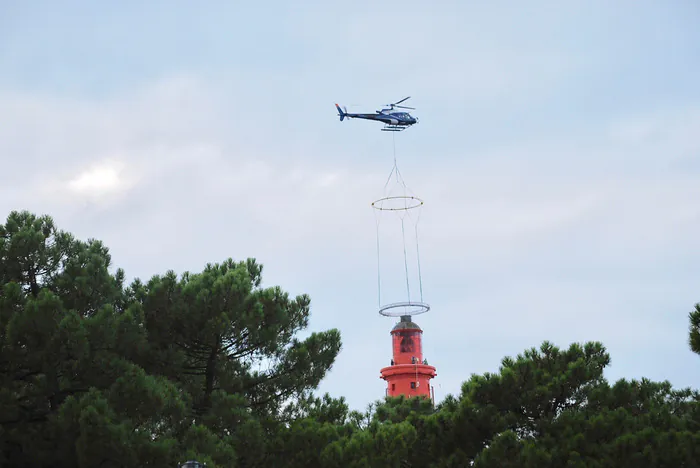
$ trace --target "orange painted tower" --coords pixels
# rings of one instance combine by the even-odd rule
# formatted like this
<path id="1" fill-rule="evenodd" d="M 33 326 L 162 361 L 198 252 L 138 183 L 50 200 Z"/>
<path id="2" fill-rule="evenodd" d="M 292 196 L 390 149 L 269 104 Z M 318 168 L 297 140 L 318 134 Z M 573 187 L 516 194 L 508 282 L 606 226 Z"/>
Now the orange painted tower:
<path id="1" fill-rule="evenodd" d="M 387 382 L 387 396 L 396 396 L 403 395 L 407 397 L 424 396 L 434 400 L 434 395 L 429 381 L 436 376 L 436 368 L 428 365 L 422 354 L 422 330 L 412 319 L 411 315 L 402 315 L 399 322 L 394 326 L 391 332 L 392 338 L 393 358 L 390 366 L 381 369 L 381 378 Z"/>

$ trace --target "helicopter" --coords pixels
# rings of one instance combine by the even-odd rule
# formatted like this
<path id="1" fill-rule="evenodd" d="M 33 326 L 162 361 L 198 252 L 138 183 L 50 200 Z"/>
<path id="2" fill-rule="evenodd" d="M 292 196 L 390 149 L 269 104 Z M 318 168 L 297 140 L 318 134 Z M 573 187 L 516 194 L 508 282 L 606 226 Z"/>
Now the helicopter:
<path id="1" fill-rule="evenodd" d="M 342 121 L 346 118 L 357 118 L 382 122 L 386 125 L 380 130 L 385 131 L 402 131 L 418 122 L 418 119 L 412 116 L 408 112 L 398 111 L 394 111 L 394 108 L 411 109 L 415 108 L 397 105 L 411 98 L 409 96 L 392 104 L 385 104 L 390 107 L 377 110 L 375 114 L 363 113 L 348 113 L 346 108 L 341 109 L 337 102 L 335 105 L 339 113 L 340 121 Z"/>

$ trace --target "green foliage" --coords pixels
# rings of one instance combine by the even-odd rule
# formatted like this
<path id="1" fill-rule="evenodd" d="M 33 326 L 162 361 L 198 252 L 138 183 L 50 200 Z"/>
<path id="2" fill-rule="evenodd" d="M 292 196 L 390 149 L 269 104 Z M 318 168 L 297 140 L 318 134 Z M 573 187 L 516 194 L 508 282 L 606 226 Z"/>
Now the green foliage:
<path id="1" fill-rule="evenodd" d="M 278 287 L 261 288 L 262 266 L 251 260 L 208 265 L 202 273 L 156 276 L 144 284 L 138 279 L 125 289 L 123 270 L 110 273 L 111 259 L 107 249 L 97 240 L 81 241 L 57 229 L 49 216 L 38 217 L 28 212 L 12 212 L 0 229 L 0 462 L 18 466 L 172 466 L 188 457 L 208 461 L 210 466 L 233 466 L 263 457 L 279 425 L 285 401 L 308 396 L 328 371 L 341 347 L 338 330 L 315 333 L 301 341 L 295 336 L 308 325 L 310 299 L 304 295 L 292 299 Z"/>
<path id="2" fill-rule="evenodd" d="M 308 389 L 316 387 L 332 364 L 340 348 L 340 335 L 337 329 L 313 334 L 301 342 L 294 336 L 308 325 L 310 300 L 305 294 L 292 299 L 278 287 L 260 288 L 262 267 L 253 260 L 235 263 L 230 259 L 219 265 L 208 265 L 201 274 L 184 273 L 179 280 L 172 270 L 162 277 L 156 275 L 145 285 L 135 280 L 126 295 L 142 309 L 149 340 L 140 362 L 149 372 L 165 376 L 179 383 L 193 399 L 193 410 L 197 418 L 207 418 L 212 408 L 214 391 L 242 395 L 243 399 L 238 401 L 259 415 L 279 412 L 288 399 L 303 396 Z"/>
<path id="3" fill-rule="evenodd" d="M 434 409 L 429 402 L 416 399 L 391 398 L 377 404 L 368 416 L 368 424 L 331 443 L 323 453 L 324 466 L 481 467 L 541 467 L 696 466 L 700 448 L 700 394 L 689 389 L 674 390 L 669 382 L 634 381 L 621 380 L 611 385 L 603 378 L 603 371 L 611 360 L 601 343 L 572 344 L 564 351 L 546 341 L 539 349 L 530 349 L 515 358 L 504 358 L 498 373 L 472 376 L 464 385 L 459 399 L 449 396 Z M 415 443 L 391 446 L 391 454 L 386 450 L 381 435 L 390 434 Z"/>
<path id="4" fill-rule="evenodd" d="M 14 211 L 0 227 L 0 466 L 57 467 L 93 467 L 173 466 L 187 459 L 196 459 L 213 467 L 511 467 L 582 467 L 697 466 L 700 459 L 700 394 L 692 389 L 674 389 L 669 382 L 622 379 L 611 384 L 602 376 L 611 359 L 601 342 L 575 343 L 563 350 L 548 342 L 514 357 L 505 357 L 498 372 L 474 375 L 463 383 L 459 396 L 449 395 L 437 405 L 425 398 L 388 398 L 370 404 L 365 411 L 350 410 L 344 398 L 312 394 L 340 352 L 341 342 L 337 329 L 309 334 L 304 340 L 297 337 L 309 325 L 309 296 L 291 297 L 279 287 L 262 287 L 262 266 L 252 259 L 209 264 L 199 274 L 170 272 L 124 286 L 124 272 L 112 269 L 110 253 L 98 240 L 81 241 L 57 229 L 50 217 Z M 688 318 L 690 349 L 700 354 L 700 303 Z"/>
<path id="5" fill-rule="evenodd" d="M 697 303 L 694 310 L 689 313 L 689 319 L 690 323 L 689 330 L 689 343 L 691 350 L 695 353 L 700 354 L 700 303 Z"/>

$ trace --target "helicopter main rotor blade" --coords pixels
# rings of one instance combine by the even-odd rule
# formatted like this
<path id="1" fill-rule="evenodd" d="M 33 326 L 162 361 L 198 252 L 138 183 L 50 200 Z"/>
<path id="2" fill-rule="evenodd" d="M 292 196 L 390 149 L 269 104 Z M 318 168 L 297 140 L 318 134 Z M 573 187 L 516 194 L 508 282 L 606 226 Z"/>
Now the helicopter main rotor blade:
<path id="1" fill-rule="evenodd" d="M 401 108 L 414 110 L 416 109 L 412 107 L 402 106 L 397 106 L 399 105 L 396 106 L 394 107 Z"/>
<path id="2" fill-rule="evenodd" d="M 410 96 L 407 97 L 401 100 L 394 103 L 395 104 L 399 104 L 410 98 Z"/>

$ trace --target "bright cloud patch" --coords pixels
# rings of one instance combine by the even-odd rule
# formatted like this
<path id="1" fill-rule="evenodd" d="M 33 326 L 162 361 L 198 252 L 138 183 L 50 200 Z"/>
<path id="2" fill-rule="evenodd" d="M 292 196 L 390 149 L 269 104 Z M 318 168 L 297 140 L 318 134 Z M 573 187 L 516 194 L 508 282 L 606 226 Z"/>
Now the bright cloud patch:
<path id="1" fill-rule="evenodd" d="M 91 196 L 98 196 L 105 195 L 117 192 L 125 188 L 127 184 L 123 176 L 122 165 L 109 162 L 96 165 L 87 169 L 80 173 L 68 183 L 69 189 L 77 194 Z"/>

